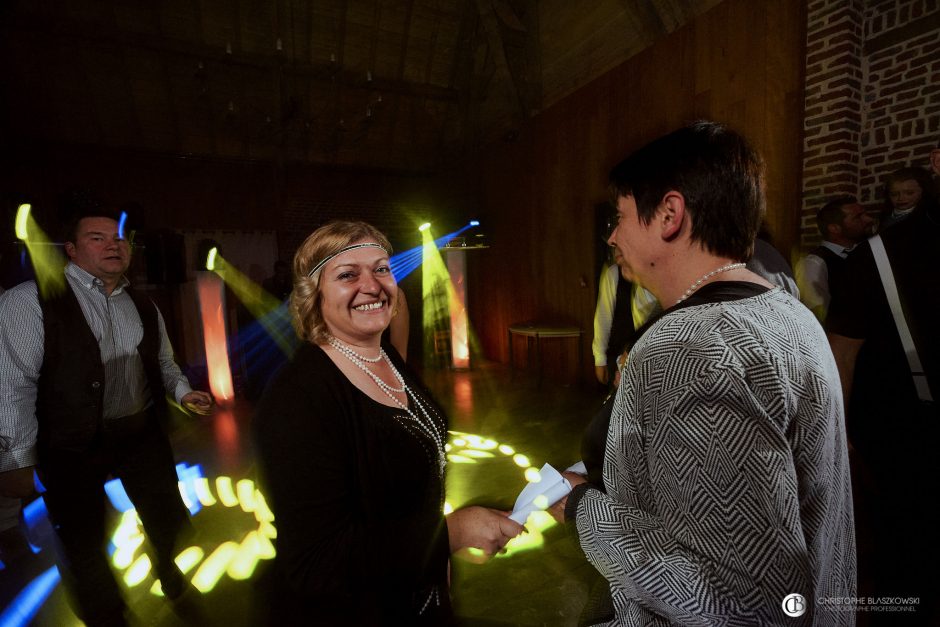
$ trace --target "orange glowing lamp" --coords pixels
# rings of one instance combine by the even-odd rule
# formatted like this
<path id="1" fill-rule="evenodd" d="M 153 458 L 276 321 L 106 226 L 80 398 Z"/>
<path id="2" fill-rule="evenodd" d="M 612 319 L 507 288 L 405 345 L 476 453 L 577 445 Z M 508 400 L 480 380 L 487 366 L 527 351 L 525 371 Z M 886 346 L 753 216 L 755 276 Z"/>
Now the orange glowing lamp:
<path id="1" fill-rule="evenodd" d="M 225 317 L 224 316 L 224 284 L 218 276 L 209 272 L 199 272 L 197 278 L 197 287 L 202 320 L 210 389 L 218 402 L 222 405 L 230 405 L 234 399 L 233 383 L 227 349 Z"/>

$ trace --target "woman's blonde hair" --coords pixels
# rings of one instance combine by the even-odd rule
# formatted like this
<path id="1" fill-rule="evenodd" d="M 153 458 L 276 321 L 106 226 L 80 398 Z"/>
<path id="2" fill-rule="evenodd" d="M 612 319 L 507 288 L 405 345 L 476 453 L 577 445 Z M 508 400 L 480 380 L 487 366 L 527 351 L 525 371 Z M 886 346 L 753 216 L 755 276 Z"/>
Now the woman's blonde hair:
<path id="1" fill-rule="evenodd" d="M 393 250 L 385 235 L 368 223 L 357 221 L 333 221 L 319 228 L 306 238 L 294 256 L 293 267 L 293 289 L 290 299 L 290 309 L 292 317 L 292 323 L 299 337 L 303 340 L 315 343 L 324 343 L 329 335 L 322 313 L 321 296 L 319 285 L 322 268 L 311 277 L 307 277 L 311 270 L 327 257 L 335 254 L 343 248 L 361 240 L 370 240 L 380 245 L 391 255 Z"/>

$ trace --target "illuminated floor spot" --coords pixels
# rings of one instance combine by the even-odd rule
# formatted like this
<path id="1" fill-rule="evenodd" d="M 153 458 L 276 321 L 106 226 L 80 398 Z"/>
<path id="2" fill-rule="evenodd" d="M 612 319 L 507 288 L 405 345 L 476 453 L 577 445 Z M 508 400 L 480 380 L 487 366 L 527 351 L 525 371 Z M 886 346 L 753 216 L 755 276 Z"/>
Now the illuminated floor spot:
<path id="1" fill-rule="evenodd" d="M 483 464 L 506 460 L 523 470 L 523 478 L 529 482 L 535 482 L 541 479 L 538 468 L 532 466 L 528 456 L 517 452 L 513 446 L 480 435 L 450 430 L 451 440 L 446 447 L 448 461 L 455 464 Z M 537 511 L 531 514 L 525 525 L 528 532 L 516 537 L 506 545 L 506 552 L 496 557 L 505 557 L 523 551 L 541 547 L 544 543 L 543 531 L 556 524 L 551 515 L 544 511 Z M 453 504 L 445 503 L 444 513 L 448 514 L 454 510 Z M 549 502 L 538 503 L 542 507 L 548 507 Z"/>
<path id="2" fill-rule="evenodd" d="M 211 522 L 200 526 L 200 532 L 215 537 L 181 551 L 174 561 L 185 575 L 192 573 L 192 585 L 202 593 L 209 593 L 225 575 L 234 580 L 246 580 L 252 576 L 260 560 L 271 560 L 276 554 L 271 540 L 277 536 L 273 515 L 263 495 L 251 479 L 241 479 L 236 482 L 226 476 L 216 477 L 213 483 L 199 473 L 188 472 L 180 483 L 180 493 L 189 506 L 199 504 L 197 511 L 200 518 L 212 518 Z M 124 583 L 130 588 L 147 584 L 151 594 L 162 596 L 162 588 L 154 576 L 149 558 L 143 553 L 144 535 L 137 511 L 131 508 L 124 511 L 111 539 L 113 547 L 112 563 L 121 572 Z M 214 546 L 207 546 L 213 539 L 219 542 Z M 124 491 L 115 486 L 114 491 Z M 211 489 L 214 483 L 216 492 Z"/>

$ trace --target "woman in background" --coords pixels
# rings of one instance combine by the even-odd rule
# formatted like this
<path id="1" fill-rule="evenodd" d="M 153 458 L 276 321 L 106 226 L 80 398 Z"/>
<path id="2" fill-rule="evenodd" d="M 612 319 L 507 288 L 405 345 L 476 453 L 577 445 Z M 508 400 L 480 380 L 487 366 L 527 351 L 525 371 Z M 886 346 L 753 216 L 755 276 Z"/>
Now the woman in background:
<path id="1" fill-rule="evenodd" d="M 399 292 L 389 267 L 390 244 L 383 234 L 363 222 L 332 222 L 311 234 L 296 253 L 291 309 L 294 326 L 304 343 L 284 368 L 273 378 L 261 401 L 253 423 L 261 471 L 278 530 L 272 624 L 435 625 L 453 622 L 448 593 L 449 553 L 474 546 L 491 555 L 523 529 L 502 512 L 474 505 L 443 516 L 447 418 L 395 350 L 381 343 L 382 332 L 389 326 Z"/>

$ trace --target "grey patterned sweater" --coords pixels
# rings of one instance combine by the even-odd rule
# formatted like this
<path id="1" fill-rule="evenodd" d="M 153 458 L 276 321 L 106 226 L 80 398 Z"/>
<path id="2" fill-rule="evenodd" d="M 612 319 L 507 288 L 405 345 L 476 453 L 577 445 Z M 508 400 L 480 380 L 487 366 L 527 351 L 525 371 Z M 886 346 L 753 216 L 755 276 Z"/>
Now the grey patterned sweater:
<path id="1" fill-rule="evenodd" d="M 614 406 L 607 441 L 603 473 L 607 494 L 591 488 L 582 494 L 576 510 L 577 535 L 588 560 L 610 581 L 616 616 L 611 625 L 852 625 L 854 613 L 840 610 L 839 600 L 856 595 L 856 561 L 851 492 L 841 391 L 837 370 L 823 330 L 808 309 L 783 291 L 776 289 L 746 299 L 693 306 L 668 313 L 650 328 L 631 351 Z M 792 593 L 802 594 L 805 613 L 796 618 L 784 614 L 782 603 Z"/>

